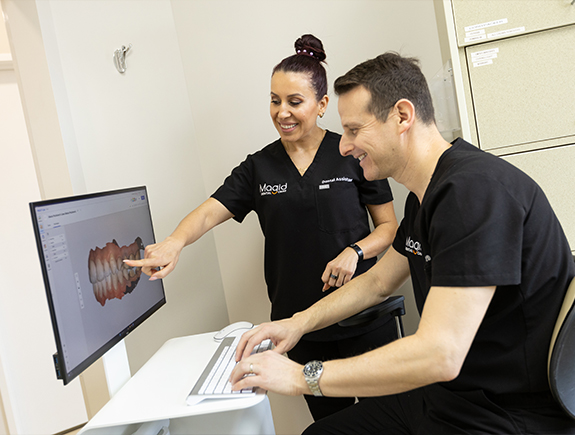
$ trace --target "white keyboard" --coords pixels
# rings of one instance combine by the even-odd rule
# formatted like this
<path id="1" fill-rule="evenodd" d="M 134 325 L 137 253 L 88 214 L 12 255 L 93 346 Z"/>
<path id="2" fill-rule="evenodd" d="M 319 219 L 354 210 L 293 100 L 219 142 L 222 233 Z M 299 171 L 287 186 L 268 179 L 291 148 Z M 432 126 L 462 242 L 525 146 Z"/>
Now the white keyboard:
<path id="1" fill-rule="evenodd" d="M 192 390 L 188 396 L 186 402 L 189 405 L 194 405 L 205 399 L 241 398 L 256 394 L 254 387 L 239 391 L 232 391 L 229 379 L 232 371 L 236 364 L 235 357 L 236 348 L 241 336 L 224 338 Z M 252 353 L 261 353 L 271 348 L 271 340 L 265 340 L 259 345 L 255 347 Z"/>

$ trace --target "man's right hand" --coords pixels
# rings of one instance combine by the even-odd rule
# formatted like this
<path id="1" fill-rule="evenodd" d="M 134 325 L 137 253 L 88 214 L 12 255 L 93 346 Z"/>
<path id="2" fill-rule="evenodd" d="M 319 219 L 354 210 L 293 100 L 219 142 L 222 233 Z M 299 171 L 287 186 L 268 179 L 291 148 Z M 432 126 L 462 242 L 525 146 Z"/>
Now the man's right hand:
<path id="1" fill-rule="evenodd" d="M 127 265 L 133 267 L 142 267 L 142 272 L 150 276 L 150 281 L 164 278 L 173 271 L 178 262 L 180 254 L 184 246 L 181 242 L 169 236 L 163 241 L 159 243 L 146 246 L 144 259 L 140 260 L 123 260 Z"/>
<path id="2" fill-rule="evenodd" d="M 243 334 L 238 344 L 236 352 L 236 361 L 239 361 L 249 356 L 256 345 L 260 344 L 263 340 L 270 339 L 275 346 L 274 351 L 281 354 L 289 351 L 296 345 L 304 333 L 296 320 L 292 318 L 269 323 L 262 324 L 250 330 Z"/>

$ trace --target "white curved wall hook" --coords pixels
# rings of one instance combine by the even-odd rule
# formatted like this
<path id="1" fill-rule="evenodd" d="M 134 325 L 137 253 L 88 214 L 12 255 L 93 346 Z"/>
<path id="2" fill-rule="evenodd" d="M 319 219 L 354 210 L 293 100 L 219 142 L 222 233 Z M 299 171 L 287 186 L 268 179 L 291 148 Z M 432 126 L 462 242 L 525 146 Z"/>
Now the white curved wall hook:
<path id="1" fill-rule="evenodd" d="M 124 73 L 126 70 L 126 60 L 125 60 L 127 52 L 132 48 L 132 44 L 128 44 L 130 45 L 127 47 L 123 46 L 115 51 L 114 54 L 114 62 L 117 69 L 120 73 Z"/>

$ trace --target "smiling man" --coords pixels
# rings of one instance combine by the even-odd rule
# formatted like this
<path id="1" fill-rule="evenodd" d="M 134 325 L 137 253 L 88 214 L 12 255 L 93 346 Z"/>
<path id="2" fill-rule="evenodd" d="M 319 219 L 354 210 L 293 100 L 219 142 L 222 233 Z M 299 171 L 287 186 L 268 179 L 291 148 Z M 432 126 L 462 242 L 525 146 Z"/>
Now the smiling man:
<path id="1" fill-rule="evenodd" d="M 358 158 L 367 180 L 391 177 L 409 189 L 404 217 L 391 248 L 373 268 L 306 310 L 284 320 L 263 325 L 243 335 L 237 352 L 239 363 L 231 377 L 235 389 L 256 385 L 284 394 L 369 397 L 354 406 L 310 426 L 305 434 L 359 434 L 382 433 L 404 434 L 519 433 L 575 433 L 575 423 L 566 416 L 551 396 L 546 375 L 547 353 L 554 324 L 566 290 L 575 273 L 570 248 L 561 227 L 542 190 L 533 180 L 510 164 L 459 139 L 450 144 L 443 139 L 436 126 L 428 87 L 416 61 L 390 52 L 358 65 L 334 83 L 344 132 L 340 145 L 340 153 Z M 416 333 L 354 358 L 296 364 L 280 355 L 294 346 L 303 334 L 331 325 L 381 301 L 391 295 L 410 275 L 421 320 Z M 249 357 L 252 346 L 269 337 L 276 343 L 275 351 Z"/>

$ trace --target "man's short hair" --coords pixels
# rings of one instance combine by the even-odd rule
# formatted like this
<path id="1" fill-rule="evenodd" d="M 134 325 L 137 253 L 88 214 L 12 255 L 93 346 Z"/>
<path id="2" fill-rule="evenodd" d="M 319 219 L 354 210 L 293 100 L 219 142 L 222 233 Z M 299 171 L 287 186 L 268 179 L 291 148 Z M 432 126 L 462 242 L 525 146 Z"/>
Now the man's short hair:
<path id="1" fill-rule="evenodd" d="M 406 99 L 412 102 L 416 110 L 417 117 L 425 124 L 435 123 L 434 110 L 431 95 L 425 78 L 419 67 L 418 59 L 404 57 L 394 52 L 387 52 L 373 59 L 368 60 L 358 65 L 335 81 L 334 88 L 337 95 L 341 95 L 359 86 L 365 87 L 371 93 L 371 101 L 366 109 L 381 122 L 386 122 L 390 109 L 401 99 Z"/>

